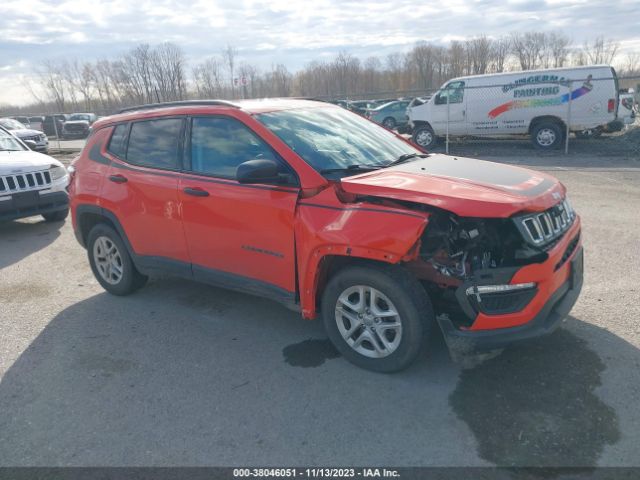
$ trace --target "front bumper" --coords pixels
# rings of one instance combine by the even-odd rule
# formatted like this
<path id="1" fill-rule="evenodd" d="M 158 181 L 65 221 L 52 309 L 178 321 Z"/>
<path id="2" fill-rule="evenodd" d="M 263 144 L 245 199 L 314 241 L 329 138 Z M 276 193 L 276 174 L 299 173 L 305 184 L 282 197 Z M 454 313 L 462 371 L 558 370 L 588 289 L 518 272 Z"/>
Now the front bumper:
<path id="1" fill-rule="evenodd" d="M 459 327 L 448 316 L 439 316 L 438 320 L 449 349 L 455 354 L 465 354 L 503 348 L 511 344 L 544 335 L 553 331 L 569 313 L 580 293 L 583 281 L 583 251 L 580 238 L 580 222 L 578 217 L 572 227 L 566 233 L 562 240 L 549 252 L 549 257 L 544 263 L 525 266 L 514 272 L 504 272 L 510 279 L 506 283 L 514 284 L 532 282 L 538 284 L 526 302 L 518 311 L 505 314 L 492 315 L 480 312 L 471 312 L 469 306 L 461 296 L 457 295 L 462 308 L 468 316 L 475 315 L 473 323 L 470 327 Z"/>
<path id="2" fill-rule="evenodd" d="M 67 209 L 69 205 L 69 200 L 66 191 L 59 191 L 41 194 L 37 191 L 26 192 L 14 194 L 11 199 L 0 202 L 0 221 L 6 221 L 59 211 Z"/>

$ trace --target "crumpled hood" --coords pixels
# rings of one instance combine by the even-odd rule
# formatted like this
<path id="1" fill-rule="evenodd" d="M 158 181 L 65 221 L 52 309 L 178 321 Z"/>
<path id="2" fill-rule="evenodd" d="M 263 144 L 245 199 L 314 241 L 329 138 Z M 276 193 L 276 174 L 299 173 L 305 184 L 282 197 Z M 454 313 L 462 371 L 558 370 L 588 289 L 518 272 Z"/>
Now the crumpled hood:
<path id="1" fill-rule="evenodd" d="M 558 203 L 565 195 L 566 189 L 558 180 L 549 175 L 520 167 L 462 157 L 456 157 L 440 154 L 432 154 L 428 157 L 407 162 L 396 166 L 342 179 L 340 185 L 345 192 L 362 196 L 369 196 L 414 202 L 440 208 L 464 217 L 508 217 L 521 211 L 541 211 Z"/>
<path id="2" fill-rule="evenodd" d="M 30 172 L 46 169 L 51 165 L 63 166 L 61 162 L 49 156 L 33 151 L 0 151 L 0 175 L 7 175 L 19 173 Z"/>

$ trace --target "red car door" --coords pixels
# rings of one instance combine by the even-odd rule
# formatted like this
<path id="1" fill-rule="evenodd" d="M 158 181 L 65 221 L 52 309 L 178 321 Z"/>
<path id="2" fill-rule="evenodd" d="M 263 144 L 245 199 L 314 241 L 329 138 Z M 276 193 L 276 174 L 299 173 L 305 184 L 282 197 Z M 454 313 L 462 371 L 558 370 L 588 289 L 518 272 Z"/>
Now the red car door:
<path id="1" fill-rule="evenodd" d="M 178 167 L 182 153 L 184 118 L 164 118 L 135 122 L 130 126 L 123 124 L 116 127 L 105 153 L 112 162 L 102 188 L 103 207 L 114 213 L 121 224 L 135 253 L 146 258 L 141 259 L 157 263 L 174 264 L 171 260 L 183 262 L 184 269 L 189 270 L 189 257 L 182 227 L 182 221 L 178 204 Z"/>
<path id="2" fill-rule="evenodd" d="M 267 144 L 238 119 L 222 116 L 205 116 L 191 118 L 187 152 L 189 171 L 182 175 L 179 185 L 179 193 L 183 214 L 184 231 L 193 265 L 194 277 L 201 280 L 270 295 L 294 296 L 295 288 L 294 216 L 299 190 L 290 169 Z M 238 164 L 257 158 L 275 160 L 292 180 L 289 185 L 241 184 L 234 179 Z"/>

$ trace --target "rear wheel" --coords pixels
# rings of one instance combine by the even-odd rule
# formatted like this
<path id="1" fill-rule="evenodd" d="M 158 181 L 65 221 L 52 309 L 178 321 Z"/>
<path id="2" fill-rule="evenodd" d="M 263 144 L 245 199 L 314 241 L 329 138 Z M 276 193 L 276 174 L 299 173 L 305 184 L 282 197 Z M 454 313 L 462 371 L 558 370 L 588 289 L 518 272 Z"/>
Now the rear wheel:
<path id="1" fill-rule="evenodd" d="M 385 128 L 390 129 L 391 129 L 395 128 L 396 124 L 396 120 L 392 117 L 388 117 L 383 120 L 382 124 Z"/>
<path id="2" fill-rule="evenodd" d="M 345 358 L 359 367 L 380 372 L 394 372 L 406 368 L 414 361 L 425 342 L 426 334 L 434 318 L 433 311 L 426 292 L 409 273 L 396 266 L 364 267 L 347 267 L 337 273 L 329 282 L 322 295 L 322 316 L 327 333 L 332 342 Z"/>
<path id="3" fill-rule="evenodd" d="M 98 224 L 91 229 L 87 241 L 87 248 L 90 265 L 95 277 L 105 290 L 115 295 L 127 295 L 142 287 L 147 282 L 147 277 L 139 273 L 135 267 L 126 247 L 117 232 L 111 227 L 105 224 Z"/>
<path id="4" fill-rule="evenodd" d="M 427 125 L 423 125 L 415 128 L 412 136 L 413 142 L 423 148 L 429 148 L 435 145 L 437 139 L 431 127 Z"/>
<path id="5" fill-rule="evenodd" d="M 542 149 L 549 150 L 558 148 L 561 144 L 563 139 L 563 131 L 558 123 L 544 121 L 537 124 L 534 127 L 531 134 L 533 143 L 537 148 Z"/>

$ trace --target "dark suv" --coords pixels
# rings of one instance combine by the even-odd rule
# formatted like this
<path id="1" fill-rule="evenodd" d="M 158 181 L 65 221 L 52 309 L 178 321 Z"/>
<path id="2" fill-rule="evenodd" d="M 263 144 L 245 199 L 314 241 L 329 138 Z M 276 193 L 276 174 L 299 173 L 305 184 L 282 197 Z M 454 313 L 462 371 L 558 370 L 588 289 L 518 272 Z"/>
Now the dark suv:
<path id="1" fill-rule="evenodd" d="M 162 271 L 274 299 L 312 320 L 320 314 L 330 338 L 343 356 L 361 367 L 388 372 L 405 368 L 415 359 L 436 319 L 452 352 L 459 354 L 497 348 L 552 331 L 571 310 L 582 286 L 582 254 L 580 220 L 567 201 L 565 187 L 550 175 L 512 166 L 424 152 L 401 137 L 345 109 L 318 101 L 275 100 L 232 102 L 215 101 L 142 106 L 96 122 L 80 157 L 73 162 L 70 189 L 73 224 L 78 241 L 87 248 L 90 265 L 101 286 L 115 295 L 126 295 L 143 286 L 150 273 Z"/>

